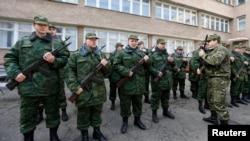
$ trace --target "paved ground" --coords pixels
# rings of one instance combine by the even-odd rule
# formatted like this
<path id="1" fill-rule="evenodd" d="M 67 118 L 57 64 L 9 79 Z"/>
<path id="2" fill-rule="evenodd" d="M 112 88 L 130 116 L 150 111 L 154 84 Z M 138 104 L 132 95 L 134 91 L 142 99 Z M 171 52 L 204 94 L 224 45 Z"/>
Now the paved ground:
<path id="1" fill-rule="evenodd" d="M 103 116 L 103 123 L 101 127 L 102 132 L 107 137 L 109 141 L 207 141 L 207 132 L 208 124 L 202 121 L 202 117 L 208 117 L 211 113 L 207 111 L 205 115 L 199 113 L 197 108 L 198 104 L 196 100 L 191 98 L 188 100 L 178 98 L 178 99 L 174 101 L 171 94 L 170 107 L 171 111 L 177 119 L 173 120 L 162 116 L 162 109 L 158 110 L 158 115 L 160 120 L 158 124 L 154 124 L 151 120 L 151 112 L 150 105 L 145 103 L 143 105 L 143 110 L 142 121 L 147 126 L 147 130 L 143 131 L 133 125 L 133 116 L 129 118 L 129 124 L 128 133 L 124 134 L 120 134 L 120 128 L 122 124 L 122 120 L 119 114 L 120 110 L 119 101 L 116 101 L 116 110 L 112 111 L 109 109 L 111 104 L 109 100 L 104 104 L 102 118 Z M 5 95 L 0 94 L 0 141 L 22 141 L 23 137 L 19 130 L 19 108 L 20 102 L 19 97 L 16 92 L 16 90 L 10 91 L 4 89 Z M 76 109 L 74 105 L 69 102 L 67 108 L 69 116 L 69 121 L 65 122 L 62 121 L 58 133 L 61 141 L 81 141 L 80 131 L 76 130 Z M 240 108 L 231 108 L 229 109 L 231 117 L 230 124 L 250 124 L 250 106 L 240 105 Z M 45 126 L 45 120 L 42 123 L 38 125 L 35 131 L 35 141 L 49 141 L 49 130 Z M 186 93 L 190 98 L 191 94 L 189 90 L 190 83 L 186 80 Z M 89 129 L 90 140 L 93 140 L 92 135 L 93 128 Z M 66 87 L 67 96 L 68 98 L 71 94 Z M 107 87 L 108 85 L 108 81 L 106 81 Z"/>

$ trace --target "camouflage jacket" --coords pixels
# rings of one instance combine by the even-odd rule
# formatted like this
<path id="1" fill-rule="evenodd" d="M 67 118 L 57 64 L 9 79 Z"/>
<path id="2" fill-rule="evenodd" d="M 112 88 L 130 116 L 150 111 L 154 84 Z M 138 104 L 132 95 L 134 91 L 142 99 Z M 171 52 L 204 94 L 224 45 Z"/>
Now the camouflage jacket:
<path id="1" fill-rule="evenodd" d="M 149 69 L 151 73 L 151 77 L 152 79 L 151 83 L 154 83 L 154 81 L 153 81 L 160 71 L 160 70 L 165 63 L 167 62 L 167 66 L 165 70 L 166 71 L 162 73 L 165 74 L 160 78 L 158 84 L 157 83 L 157 88 L 159 88 L 163 90 L 166 89 L 170 89 L 172 87 L 173 75 L 172 69 L 175 65 L 175 63 L 173 61 L 172 63 L 167 61 L 167 59 L 169 56 L 169 54 L 165 51 L 167 50 L 161 50 L 156 47 L 156 49 L 154 53 L 150 56 L 150 69 Z M 151 85 L 154 86 L 156 87 L 156 85 Z"/>
<path id="2" fill-rule="evenodd" d="M 75 93 L 80 87 L 80 85 L 82 81 L 100 62 L 101 61 L 100 57 L 101 55 L 103 59 L 104 58 L 106 57 L 104 53 L 100 53 L 100 52 L 97 47 L 94 51 L 89 51 L 89 50 L 85 43 L 80 49 L 71 55 L 65 68 L 65 80 L 68 87 L 72 93 Z M 111 71 L 111 66 L 109 62 L 108 64 L 100 69 L 95 75 L 95 77 L 99 80 L 104 82 L 98 83 L 94 81 L 90 81 L 88 85 L 91 91 L 87 91 L 87 90 L 83 88 L 83 92 L 80 94 L 76 100 L 76 105 L 80 106 L 81 105 L 89 106 L 98 105 L 104 103 L 106 100 L 106 89 L 104 81 L 105 75 Z"/>
<path id="3" fill-rule="evenodd" d="M 178 53 L 174 53 L 172 56 L 174 57 L 175 63 L 176 64 L 174 68 L 175 72 L 174 73 L 174 78 L 185 79 L 186 77 L 186 73 L 185 69 L 188 63 L 189 62 L 183 62 L 183 57 L 184 59 L 183 55 L 179 55 Z M 181 70 L 178 74 L 177 71 L 180 67 Z"/>
<path id="4" fill-rule="evenodd" d="M 192 81 L 198 81 L 199 79 L 199 75 L 197 75 L 197 70 L 200 66 L 200 62 L 201 60 L 198 54 L 199 54 L 199 50 L 195 50 L 194 49 L 193 54 L 190 60 L 189 61 L 189 68 L 190 66 L 189 71 L 189 80 Z"/>
<path id="5" fill-rule="evenodd" d="M 234 61 L 232 62 L 231 63 L 231 79 L 235 78 L 238 73 L 239 73 L 239 78 L 237 78 L 238 80 L 243 81 L 247 81 L 248 77 L 247 79 L 247 66 L 244 65 L 244 61 L 247 61 L 246 58 L 244 58 L 242 54 L 234 51 L 233 49 L 232 52 L 231 56 L 234 57 Z M 239 71 L 241 68 L 242 66 L 243 68 L 243 69 L 240 73 Z"/>
<path id="6" fill-rule="evenodd" d="M 42 58 L 45 53 L 52 51 L 52 46 L 51 37 L 48 33 L 44 38 L 38 38 L 34 31 L 29 37 L 24 37 L 17 41 L 15 45 L 5 54 L 4 58 L 6 71 L 10 79 L 14 79 L 20 73 L 29 65 L 38 60 Z M 18 85 L 18 93 L 23 96 L 44 96 L 53 94 L 57 94 L 59 90 L 59 69 L 65 66 L 67 62 L 69 55 L 69 51 L 66 49 L 64 49 L 55 56 L 55 60 L 53 64 L 49 63 L 45 63 L 41 66 L 45 69 L 51 71 L 51 76 L 46 76 L 38 71 L 33 72 L 32 80 L 26 79 Z M 53 45 L 55 49 L 62 47 L 61 43 L 57 41 L 53 41 Z"/>
<path id="7" fill-rule="evenodd" d="M 141 51 L 140 51 L 138 47 L 135 49 L 131 49 L 128 44 L 123 51 L 121 51 L 116 54 L 114 61 L 114 69 L 123 77 L 128 77 L 131 69 L 134 66 L 145 56 L 145 53 Z M 140 77 L 138 74 L 134 73 L 132 77 L 121 87 L 121 94 L 132 95 L 136 95 L 143 94 L 145 91 L 145 78 L 144 65 L 149 65 L 149 61 L 147 61 L 137 69 L 137 73 L 138 71 L 140 73 Z"/>
<path id="8" fill-rule="evenodd" d="M 209 49 L 209 53 L 205 53 L 202 57 L 201 55 L 202 58 L 205 62 L 205 72 L 208 77 L 222 77 L 222 76 L 230 78 L 231 73 L 230 66 L 230 55 L 229 50 L 221 45 L 219 45 L 214 48 L 210 50 Z"/>
<path id="9" fill-rule="evenodd" d="M 114 69 L 114 65 L 113 64 L 115 55 L 116 55 L 118 51 L 116 49 L 112 54 L 111 52 L 110 61 L 112 67 L 112 71 L 109 77 L 109 81 L 112 82 L 117 82 L 121 79 L 121 75 L 116 71 Z"/>
<path id="10" fill-rule="evenodd" d="M 247 60 L 249 64 L 247 68 L 248 78 L 248 82 L 250 79 L 250 54 L 248 54 L 244 52 L 243 55 L 243 56 L 245 59 L 246 60 Z"/>

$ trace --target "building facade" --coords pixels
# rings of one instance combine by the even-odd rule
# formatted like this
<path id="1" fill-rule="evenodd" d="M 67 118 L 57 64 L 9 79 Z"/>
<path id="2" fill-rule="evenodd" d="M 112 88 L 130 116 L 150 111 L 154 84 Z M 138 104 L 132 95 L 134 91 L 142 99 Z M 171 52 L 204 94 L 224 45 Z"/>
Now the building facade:
<path id="1" fill-rule="evenodd" d="M 17 40 L 24 36 L 28 35 L 34 30 L 32 26 L 33 18 L 38 15 L 48 17 L 49 21 L 57 26 L 58 35 L 63 39 L 67 36 L 71 36 L 71 44 L 69 48 L 72 52 L 80 48 L 84 41 L 86 32 L 95 32 L 99 38 L 98 45 L 100 46 L 105 44 L 106 46 L 102 51 L 109 53 L 115 49 L 114 45 L 118 42 L 127 43 L 128 34 L 134 34 L 138 35 L 139 39 L 145 42 L 146 46 L 150 48 L 155 45 L 157 38 L 165 38 L 167 42 L 167 49 L 169 53 L 173 53 L 177 46 L 183 46 L 186 53 L 190 52 L 197 48 L 207 34 L 219 34 L 226 43 L 229 48 L 235 44 L 241 43 L 246 46 L 249 45 L 250 29 L 246 26 L 250 24 L 250 16 L 246 14 L 250 12 L 249 8 L 250 2 L 246 0 L 1 0 L 0 7 L 0 64 L 3 63 L 3 56 L 9 48 L 11 48 Z"/>

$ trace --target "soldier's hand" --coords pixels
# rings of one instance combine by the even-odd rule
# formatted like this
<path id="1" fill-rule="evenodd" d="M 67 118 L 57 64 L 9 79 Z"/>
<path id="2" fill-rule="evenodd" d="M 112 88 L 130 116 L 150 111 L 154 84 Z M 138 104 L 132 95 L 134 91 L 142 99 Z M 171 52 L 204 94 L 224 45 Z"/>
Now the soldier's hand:
<path id="1" fill-rule="evenodd" d="M 173 62 L 174 61 L 173 57 L 170 56 L 166 59 L 168 59 L 168 62 Z"/>
<path id="2" fill-rule="evenodd" d="M 130 71 L 129 76 L 130 77 L 134 74 L 132 73 L 134 72 Z"/>
<path id="3" fill-rule="evenodd" d="M 237 73 L 236 78 L 239 78 L 239 74 L 238 75 Z"/>
<path id="4" fill-rule="evenodd" d="M 145 62 L 149 59 L 148 55 L 145 55 L 144 58 Z"/>
<path id="5" fill-rule="evenodd" d="M 203 56 L 205 53 L 203 49 L 202 48 L 199 52 L 199 56 Z"/>
<path id="6" fill-rule="evenodd" d="M 107 66 L 105 65 L 109 62 L 105 59 L 102 59 L 101 62 L 102 65 L 105 66 Z"/>
<path id="7" fill-rule="evenodd" d="M 200 75 L 201 74 L 201 70 L 199 69 L 197 69 L 197 74 Z"/>
<path id="8" fill-rule="evenodd" d="M 80 95 L 83 91 L 83 90 L 80 86 L 80 89 L 79 87 L 76 93 L 78 95 Z"/>
<path id="9" fill-rule="evenodd" d="M 177 72 L 180 72 L 181 70 L 182 69 L 178 68 Z"/>
<path id="10" fill-rule="evenodd" d="M 54 55 L 53 55 L 49 52 L 48 52 L 44 54 L 43 59 L 50 63 L 54 63 L 55 58 Z"/>
<path id="11" fill-rule="evenodd" d="M 184 60 L 182 61 L 187 62 L 187 59 L 185 58 L 182 59 Z"/>
<path id="12" fill-rule="evenodd" d="M 233 62 L 234 62 L 234 57 L 230 57 L 230 61 Z"/>
<path id="13" fill-rule="evenodd" d="M 160 71 L 158 74 L 159 77 L 162 77 L 163 75 L 164 74 Z"/>
<path id="14" fill-rule="evenodd" d="M 246 61 L 244 61 L 244 64 L 246 65 L 250 64 Z"/>
<path id="15" fill-rule="evenodd" d="M 24 76 L 23 73 L 21 73 L 17 75 L 15 79 L 17 82 L 23 82 L 26 78 L 25 74 Z"/>

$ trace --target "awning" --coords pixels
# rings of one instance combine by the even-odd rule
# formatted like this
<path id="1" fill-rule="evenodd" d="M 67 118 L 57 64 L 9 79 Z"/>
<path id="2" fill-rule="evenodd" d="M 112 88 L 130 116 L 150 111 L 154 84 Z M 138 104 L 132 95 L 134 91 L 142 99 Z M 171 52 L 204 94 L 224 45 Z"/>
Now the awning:
<path id="1" fill-rule="evenodd" d="M 244 41 L 250 40 L 246 37 L 238 37 L 236 38 L 228 39 L 229 42 Z"/>

